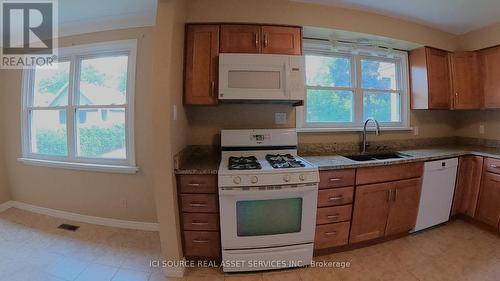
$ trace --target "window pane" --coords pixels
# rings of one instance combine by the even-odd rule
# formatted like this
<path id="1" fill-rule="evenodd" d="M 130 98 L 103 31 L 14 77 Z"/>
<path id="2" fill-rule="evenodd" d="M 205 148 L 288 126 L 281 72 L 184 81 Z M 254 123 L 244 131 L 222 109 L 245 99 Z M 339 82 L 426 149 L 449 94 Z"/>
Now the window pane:
<path id="1" fill-rule="evenodd" d="M 80 72 L 79 95 L 79 105 L 119 105 L 126 104 L 127 72 L 128 56 L 117 56 L 115 57 L 106 57 L 87 59 L 82 60 Z"/>
<path id="2" fill-rule="evenodd" d="M 337 87 L 351 87 L 351 63 L 349 58 L 341 57 L 329 57 L 313 55 L 306 55 L 306 71 L 307 85 L 312 86 Z"/>
<path id="3" fill-rule="evenodd" d="M 35 110 L 31 112 L 31 123 L 30 121 L 31 129 L 31 152 L 33 153 L 54 156 L 65 156 L 68 154 L 67 143 L 66 112 L 65 110 Z"/>
<path id="4" fill-rule="evenodd" d="M 365 92 L 363 100 L 364 120 L 370 117 L 374 118 L 381 122 L 401 122 L 401 109 L 400 107 L 401 103 L 400 94 L 396 93 L 370 92 Z"/>
<path id="5" fill-rule="evenodd" d="M 91 109 L 78 109 L 75 116 L 77 123 L 77 148 L 79 157 L 98 158 L 121 159 L 126 159 L 125 122 L 125 109 L 121 108 L 95 108 Z"/>
<path id="6" fill-rule="evenodd" d="M 365 88 L 372 89 L 395 90 L 397 89 L 396 72 L 396 63 L 372 60 L 361 60 L 362 78 L 362 87 Z"/>
<path id="7" fill-rule="evenodd" d="M 353 110 L 353 95 L 352 91 L 317 90 L 307 89 L 307 99 L 306 110 L 307 108 L 306 122 L 310 123 L 317 122 L 352 122 Z"/>
<path id="8" fill-rule="evenodd" d="M 37 107 L 60 106 L 64 106 L 68 105 L 68 90 L 69 82 L 70 62 L 60 62 L 55 64 L 55 68 L 51 69 L 43 69 L 39 68 L 35 69 L 34 86 L 32 105 Z"/>

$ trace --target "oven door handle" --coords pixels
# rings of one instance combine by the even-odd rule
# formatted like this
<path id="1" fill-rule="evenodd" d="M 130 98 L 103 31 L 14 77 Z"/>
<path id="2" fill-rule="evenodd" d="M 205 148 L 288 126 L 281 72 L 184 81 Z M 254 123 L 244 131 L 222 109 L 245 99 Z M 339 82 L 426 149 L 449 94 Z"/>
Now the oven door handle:
<path id="1" fill-rule="evenodd" d="M 275 194 L 298 193 L 314 191 L 318 190 L 318 185 L 313 185 L 311 186 L 302 186 L 294 188 L 290 187 L 286 187 L 281 189 L 272 189 L 268 190 L 252 189 L 245 189 L 241 188 L 228 190 L 229 189 L 220 189 L 219 192 L 220 195 L 256 195 Z"/>

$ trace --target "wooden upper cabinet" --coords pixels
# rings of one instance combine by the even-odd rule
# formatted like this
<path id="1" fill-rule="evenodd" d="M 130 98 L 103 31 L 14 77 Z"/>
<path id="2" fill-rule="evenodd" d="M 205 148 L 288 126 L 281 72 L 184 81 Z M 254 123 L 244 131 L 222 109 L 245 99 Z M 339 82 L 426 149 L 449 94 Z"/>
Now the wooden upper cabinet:
<path id="1" fill-rule="evenodd" d="M 356 189 L 355 200 L 350 237 L 350 243 L 354 243 L 378 238 L 384 236 L 390 207 L 389 202 L 391 198 L 391 191 L 393 187 L 391 183 L 381 183 L 372 185 L 358 186 Z"/>
<path id="2" fill-rule="evenodd" d="M 483 102 L 483 92 L 480 81 L 479 59 L 477 52 L 455 52 L 449 54 L 450 61 L 451 77 L 453 108 L 456 109 L 481 109 Z"/>
<path id="3" fill-rule="evenodd" d="M 479 51 L 480 59 L 482 81 L 484 96 L 484 107 L 492 109 L 493 108 L 500 108 L 500 47 L 495 47 Z"/>
<path id="4" fill-rule="evenodd" d="M 217 104 L 217 87 L 218 81 L 217 77 L 218 71 L 219 37 L 219 25 L 187 25 L 185 51 L 184 103 L 187 105 L 213 105 Z"/>
<path id="5" fill-rule="evenodd" d="M 459 164 L 456 187 L 451 215 L 463 214 L 472 217 L 474 217 L 480 190 L 484 158 L 480 156 L 462 156 L 459 160 Z"/>
<path id="6" fill-rule="evenodd" d="M 395 187 L 392 196 L 392 201 L 386 227 L 385 235 L 393 235 L 407 232 L 415 227 L 419 206 L 421 190 L 421 177 L 416 179 L 413 179 L 395 182 Z"/>
<path id="7" fill-rule="evenodd" d="M 476 211 L 475 218 L 485 223 L 494 227 L 498 227 L 500 218 L 500 175 L 488 172 L 485 171 L 479 197 L 478 205 Z"/>
<path id="8" fill-rule="evenodd" d="M 411 51 L 409 57 L 411 85 L 411 109 L 451 109 L 451 97 L 450 74 L 448 52 L 441 50 L 427 47 L 423 47 Z"/>
<path id="9" fill-rule="evenodd" d="M 262 26 L 262 53 L 269 54 L 279 54 L 298 55 L 302 55 L 302 29 L 298 27 L 272 26 Z"/>
<path id="10" fill-rule="evenodd" d="M 261 27 L 254 25 L 221 25 L 220 46 L 220 53 L 261 53 Z"/>

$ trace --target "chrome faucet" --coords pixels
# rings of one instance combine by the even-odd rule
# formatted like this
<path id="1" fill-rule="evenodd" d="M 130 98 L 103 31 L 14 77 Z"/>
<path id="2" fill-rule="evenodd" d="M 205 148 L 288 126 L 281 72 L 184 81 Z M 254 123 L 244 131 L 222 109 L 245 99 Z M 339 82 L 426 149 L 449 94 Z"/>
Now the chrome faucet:
<path id="1" fill-rule="evenodd" d="M 367 124 L 371 121 L 375 122 L 376 128 L 375 132 L 378 137 L 380 134 L 380 127 L 378 122 L 375 118 L 369 117 L 364 123 L 363 132 L 362 154 L 366 153 L 366 149 L 368 145 L 367 142 L 367 135 L 366 137 L 367 131 Z"/>

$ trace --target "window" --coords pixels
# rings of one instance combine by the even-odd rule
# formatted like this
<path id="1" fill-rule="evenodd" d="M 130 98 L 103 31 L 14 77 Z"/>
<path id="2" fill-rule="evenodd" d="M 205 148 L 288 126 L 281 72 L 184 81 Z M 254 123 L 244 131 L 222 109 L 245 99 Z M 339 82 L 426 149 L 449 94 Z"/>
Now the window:
<path id="1" fill-rule="evenodd" d="M 340 50 L 332 51 L 331 44 L 320 43 L 308 39 L 305 44 L 306 84 L 305 106 L 297 108 L 297 126 L 300 131 L 358 130 L 362 127 L 365 120 L 371 117 L 376 118 L 383 128 L 392 128 L 405 129 L 409 127 L 409 105 L 407 59 L 407 52 L 375 48 L 352 47 L 352 45 L 345 45 Z"/>
<path id="2" fill-rule="evenodd" d="M 36 68 L 24 71 L 23 128 L 23 161 L 34 164 L 67 167 L 67 168 L 130 172 L 136 172 L 134 149 L 133 118 L 136 40 L 125 40 L 59 49 L 58 60 L 53 68 L 47 69 Z"/>

